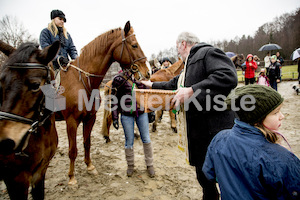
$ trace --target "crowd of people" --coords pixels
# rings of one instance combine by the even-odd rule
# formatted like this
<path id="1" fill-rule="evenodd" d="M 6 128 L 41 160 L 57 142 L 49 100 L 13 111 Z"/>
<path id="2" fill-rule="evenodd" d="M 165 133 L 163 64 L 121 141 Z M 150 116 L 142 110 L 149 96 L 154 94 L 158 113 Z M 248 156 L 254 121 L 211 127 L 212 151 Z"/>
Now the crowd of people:
<path id="1" fill-rule="evenodd" d="M 268 53 L 264 59 L 265 63 L 265 68 L 261 70 L 255 85 L 255 71 L 258 67 L 258 58 L 250 54 L 246 57 L 245 86 L 237 87 L 238 81 L 236 69 L 229 57 L 221 50 L 203 42 L 194 34 L 189 32 L 181 32 L 176 41 L 176 47 L 178 52 L 185 64 L 183 72 L 167 82 L 136 81 L 135 74 L 124 70 L 113 79 L 112 88 L 112 94 L 119 99 L 126 95 L 130 95 L 134 88 L 147 88 L 171 90 L 176 90 L 176 94 L 171 102 L 174 107 L 180 107 L 181 118 L 183 118 L 182 129 L 187 140 L 187 159 L 190 165 L 195 167 L 196 177 L 203 190 L 203 200 L 210 200 L 219 199 L 220 194 L 223 199 L 300 199 L 300 161 L 294 154 L 277 143 L 280 136 L 278 131 L 284 117 L 280 110 L 284 99 L 277 91 L 277 84 L 281 79 L 281 67 L 284 61 L 278 52 L 272 56 Z M 143 145 L 147 170 L 150 177 L 155 176 L 152 146 L 149 131 L 149 122 L 148 115 L 139 109 L 133 111 L 122 108 L 117 102 L 111 106 L 119 108 L 113 112 L 113 126 L 119 130 L 119 113 L 124 132 L 125 142 L 124 147 L 127 164 L 127 176 L 131 177 L 134 173 L 134 121 L 138 125 Z M 52 20 L 48 27 L 42 30 L 40 37 L 40 44 L 43 49 L 57 40 L 61 40 L 61 48 L 57 58 L 53 62 L 56 69 L 67 63 L 69 57 L 74 60 L 77 56 L 77 51 L 70 35 L 63 26 L 67 19 L 61 10 L 53 10 L 50 16 Z M 161 62 L 155 61 L 156 68 L 168 68 L 172 63 L 169 58 L 164 58 Z M 246 98 L 254 98 L 254 104 L 241 105 Z M 227 109 L 218 110 L 220 103 L 227 105 Z M 129 108 L 132 102 L 129 98 L 125 103 Z M 221 194 L 217 191 L 216 183 L 220 186 Z M 239 110 L 233 109 L 235 105 L 240 106 Z M 219 99 L 217 104 L 214 100 Z"/>
<path id="2" fill-rule="evenodd" d="M 245 79 L 245 85 L 252 84 L 256 83 L 261 85 L 270 86 L 274 89 L 277 90 L 277 85 L 280 81 L 281 83 L 282 71 L 282 66 L 285 60 L 281 57 L 279 52 L 278 52 L 274 55 L 270 56 L 270 52 L 267 52 L 267 53 L 264 59 L 264 64 L 265 62 L 264 68 L 261 68 L 257 78 L 256 75 L 256 70 L 257 70 L 260 63 L 259 62 L 259 58 L 255 55 L 254 57 L 252 54 L 248 54 L 245 63 L 244 73 Z"/>
<path id="3" fill-rule="evenodd" d="M 153 64 L 151 65 L 152 69 L 152 74 L 153 74 L 159 70 L 162 69 L 166 69 L 168 68 L 173 64 L 169 57 L 163 57 L 160 61 L 157 59 L 156 58 L 153 60 Z"/>

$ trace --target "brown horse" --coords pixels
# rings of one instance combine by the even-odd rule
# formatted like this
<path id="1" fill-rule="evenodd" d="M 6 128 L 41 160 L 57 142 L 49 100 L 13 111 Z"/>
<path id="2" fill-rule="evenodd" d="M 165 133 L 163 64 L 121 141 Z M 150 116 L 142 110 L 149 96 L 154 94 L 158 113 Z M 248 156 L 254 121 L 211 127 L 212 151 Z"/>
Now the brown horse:
<path id="1" fill-rule="evenodd" d="M 69 184 L 72 185 L 77 183 L 74 172 L 75 162 L 77 155 L 77 143 L 76 141 L 77 129 L 80 123 L 83 122 L 83 137 L 85 153 L 85 161 L 88 171 L 96 174 L 97 172 L 91 161 L 90 155 L 91 135 L 91 131 L 96 119 L 96 113 L 99 107 L 100 101 L 99 87 L 103 79 L 111 64 L 116 61 L 120 63 L 121 67 L 138 73 L 140 77 L 146 79 L 150 77 L 150 67 L 148 67 L 147 60 L 139 44 L 136 39 L 133 29 L 128 21 L 125 25 L 124 29 L 119 28 L 111 30 L 100 35 L 83 48 L 79 57 L 70 64 L 68 68 L 61 71 L 61 85 L 65 88 L 65 92 L 62 95 L 66 97 L 66 109 L 61 111 L 63 119 L 66 120 L 69 145 L 69 156 L 70 160 L 69 177 Z"/>
<path id="2" fill-rule="evenodd" d="M 182 60 L 180 58 L 178 61 L 173 64 L 173 65 L 166 69 L 161 69 L 159 70 L 151 76 L 150 80 L 153 82 L 169 81 L 170 80 L 176 76 L 180 74 L 184 66 L 184 64 Z M 156 130 L 157 124 L 161 119 L 163 112 L 163 110 L 158 110 L 157 112 L 156 110 L 155 121 L 152 126 L 152 132 L 155 132 Z M 175 134 L 177 131 L 175 115 L 172 111 L 173 110 L 169 110 L 169 113 L 171 121 L 171 128 Z"/>
<path id="3" fill-rule="evenodd" d="M 112 80 L 110 80 L 110 81 L 106 83 L 104 87 L 105 103 L 105 107 L 104 111 L 102 124 L 101 133 L 104 137 L 105 138 L 107 143 L 110 141 L 109 134 L 110 127 L 112 123 L 112 115 L 109 109 L 107 108 L 110 108 L 109 96 L 111 93 Z M 162 69 L 153 74 L 150 79 L 152 81 L 167 81 L 171 79 L 177 75 L 181 72 L 184 66 L 184 65 L 181 59 L 178 60 L 178 61 L 173 64 L 173 65 L 166 69 Z M 176 124 L 175 115 L 174 113 L 170 111 L 171 125 L 172 131 L 177 132 Z M 153 124 L 153 133 L 156 129 L 156 125 Z M 157 114 L 156 115 L 155 123 L 157 124 L 157 120 L 160 118 L 157 118 Z M 162 113 L 162 112 L 156 111 L 157 112 L 155 113 L 159 113 L 161 117 Z"/>
<path id="4" fill-rule="evenodd" d="M 245 58 L 243 54 L 238 54 L 230 58 L 234 64 L 237 69 L 238 67 L 242 68 L 243 71 L 242 63 L 243 64 L 245 62 Z"/>
<path id="5" fill-rule="evenodd" d="M 1 85 L 0 92 L 1 96 L 0 127 L 0 179 L 4 181 L 7 187 L 8 193 L 11 199 L 27 199 L 30 184 L 32 188 L 31 192 L 33 199 L 44 199 L 44 186 L 45 174 L 50 161 L 54 155 L 57 148 L 58 138 L 55 126 L 55 117 L 50 110 L 45 108 L 45 96 L 39 87 L 50 83 L 54 76 L 53 73 L 47 65 L 56 55 L 60 46 L 58 41 L 43 50 L 38 49 L 38 44 L 28 43 L 24 43 L 16 50 L 12 47 L 0 41 L 0 50 L 7 55 L 11 54 L 9 58 L 4 62 L 1 68 L 0 79 Z"/>

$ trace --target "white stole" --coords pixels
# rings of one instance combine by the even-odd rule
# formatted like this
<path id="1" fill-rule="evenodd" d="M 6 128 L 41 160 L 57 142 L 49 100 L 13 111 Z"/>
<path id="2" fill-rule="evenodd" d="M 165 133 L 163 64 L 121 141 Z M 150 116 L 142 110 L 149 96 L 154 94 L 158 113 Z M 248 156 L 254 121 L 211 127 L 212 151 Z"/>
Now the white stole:
<path id="1" fill-rule="evenodd" d="M 186 114 L 185 110 L 184 109 L 184 104 L 180 106 L 180 110 L 178 114 L 178 122 L 180 123 L 177 123 L 178 133 L 178 147 L 181 151 L 185 152 L 186 157 L 186 161 L 189 165 L 189 159 L 188 146 L 187 133 Z M 184 87 L 185 81 L 184 83 L 185 78 L 187 61 L 189 56 L 190 55 L 188 55 L 185 62 L 184 70 L 181 74 L 178 79 L 177 88 Z"/>

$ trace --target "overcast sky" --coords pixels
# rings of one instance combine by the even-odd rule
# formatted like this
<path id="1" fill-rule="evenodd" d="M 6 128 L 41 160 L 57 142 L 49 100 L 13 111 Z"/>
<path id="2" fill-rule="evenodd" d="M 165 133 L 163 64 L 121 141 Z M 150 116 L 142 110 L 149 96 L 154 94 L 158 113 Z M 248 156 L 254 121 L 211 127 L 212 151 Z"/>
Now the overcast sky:
<path id="1" fill-rule="evenodd" d="M 123 27 L 129 19 L 135 31 L 137 39 L 147 57 L 150 57 L 153 53 L 157 54 L 160 50 L 168 49 L 174 47 L 178 35 L 183 31 L 187 31 L 192 32 L 197 35 L 202 42 L 216 41 L 225 39 L 230 40 L 236 36 L 249 35 L 253 36 L 258 28 L 262 25 L 285 13 L 291 13 L 300 7 L 300 0 L 253 0 L 249 1 L 237 0 L 153 0 L 146 1 L 142 0 L 32 0 L 0 0 L 0 19 L 5 15 L 15 16 L 33 36 L 38 39 L 41 30 L 47 26 L 50 21 L 50 12 L 54 9 L 60 9 L 65 13 L 67 21 L 65 26 L 71 35 L 78 51 L 96 37 L 101 34 L 111 29 Z"/>

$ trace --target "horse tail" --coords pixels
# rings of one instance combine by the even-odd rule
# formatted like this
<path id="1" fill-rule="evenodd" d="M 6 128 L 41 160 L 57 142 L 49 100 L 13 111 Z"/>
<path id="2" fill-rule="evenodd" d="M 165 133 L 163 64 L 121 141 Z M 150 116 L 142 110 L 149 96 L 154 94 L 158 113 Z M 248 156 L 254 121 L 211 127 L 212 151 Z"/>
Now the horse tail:
<path id="1" fill-rule="evenodd" d="M 103 119 L 102 124 L 101 133 L 106 140 L 107 144 L 110 141 L 109 136 L 109 130 L 112 123 L 112 114 L 110 110 L 111 109 L 104 109 Z M 108 108 L 112 107 L 111 106 L 111 101 L 109 97 L 109 99 L 106 97 L 111 95 L 112 80 L 111 80 L 105 84 L 104 91 L 104 95 L 106 96 L 105 100 Z"/>

